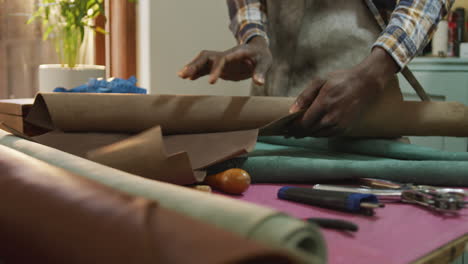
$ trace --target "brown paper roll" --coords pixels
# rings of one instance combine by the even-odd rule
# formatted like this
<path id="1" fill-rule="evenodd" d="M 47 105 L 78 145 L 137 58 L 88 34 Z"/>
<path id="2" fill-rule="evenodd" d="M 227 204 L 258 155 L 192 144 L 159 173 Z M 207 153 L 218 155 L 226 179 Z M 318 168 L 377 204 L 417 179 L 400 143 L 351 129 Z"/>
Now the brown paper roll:
<path id="1" fill-rule="evenodd" d="M 245 97 L 211 96 L 155 95 L 91 94 L 45 94 L 38 95 L 27 120 L 40 127 L 73 132 L 91 132 L 138 133 L 157 125 L 161 126 L 165 134 L 181 134 L 222 132 L 263 128 L 260 132 L 266 132 L 270 135 L 283 135 L 291 120 L 288 111 L 295 98 L 275 97 Z M 389 83 L 389 87 L 353 128 L 347 133 L 351 137 L 448 136 L 464 137 L 468 136 L 468 107 L 457 102 L 403 102 L 395 79 Z"/>
<path id="2" fill-rule="evenodd" d="M 26 120 L 35 125 L 52 130 L 57 129 L 68 132 L 103 132 L 138 133 L 158 125 L 162 127 L 165 134 L 181 134 L 219 132 L 254 129 L 262 127 L 282 116 L 287 115 L 289 107 L 294 102 L 294 98 L 256 97 L 214 96 L 147 95 L 119 94 L 78 94 L 56 93 L 41 93 L 36 96 L 35 102 Z"/>
<path id="3" fill-rule="evenodd" d="M 464 137 L 468 137 L 468 107 L 460 103 L 454 102 L 412 102 L 407 101 L 403 102 L 397 102 L 379 105 L 366 114 L 365 118 L 353 128 L 349 135 L 356 137 L 397 137 L 402 135 L 407 136 L 443 136 Z"/>

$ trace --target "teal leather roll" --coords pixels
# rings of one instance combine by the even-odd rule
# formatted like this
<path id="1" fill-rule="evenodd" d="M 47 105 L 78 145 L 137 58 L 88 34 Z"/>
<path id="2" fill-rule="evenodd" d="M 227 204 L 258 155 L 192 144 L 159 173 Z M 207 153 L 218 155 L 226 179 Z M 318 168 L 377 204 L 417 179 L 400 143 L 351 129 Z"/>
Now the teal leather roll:
<path id="1" fill-rule="evenodd" d="M 312 149 L 320 149 L 328 151 L 332 151 L 365 155 L 370 156 L 382 157 L 406 160 L 435 160 L 468 161 L 468 152 L 454 152 L 444 151 L 426 147 L 400 142 L 394 140 L 376 139 L 364 139 L 342 138 L 315 138 L 311 137 L 298 139 L 288 139 L 278 136 L 271 137 L 259 137 L 260 142 L 272 144 L 276 145 L 293 146 Z"/>
<path id="2" fill-rule="evenodd" d="M 467 153 L 449 153 L 421 147 L 383 140 L 357 141 L 336 141 L 324 139 L 287 139 L 276 137 L 261 137 L 254 151 L 243 157 L 236 158 L 216 165 L 209 168 L 209 172 L 213 173 L 234 167 L 243 169 L 249 172 L 254 183 L 313 183 L 334 180 L 340 180 L 358 178 L 377 178 L 406 183 L 422 184 L 444 186 L 468 186 L 468 161 L 464 161 Z"/>

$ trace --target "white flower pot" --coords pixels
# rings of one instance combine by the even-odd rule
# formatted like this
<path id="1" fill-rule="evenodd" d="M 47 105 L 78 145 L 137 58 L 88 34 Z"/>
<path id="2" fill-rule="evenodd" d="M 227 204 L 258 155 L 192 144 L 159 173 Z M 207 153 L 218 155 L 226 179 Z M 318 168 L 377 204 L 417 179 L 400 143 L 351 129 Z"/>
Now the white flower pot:
<path id="1" fill-rule="evenodd" d="M 39 82 L 39 92 L 51 92 L 57 87 L 62 87 L 68 89 L 70 89 L 87 83 L 90 78 L 106 78 L 105 66 L 95 65 L 77 65 L 73 68 L 62 67 L 61 65 L 57 64 L 47 64 L 45 65 L 40 65 L 39 68 L 38 80 Z"/>

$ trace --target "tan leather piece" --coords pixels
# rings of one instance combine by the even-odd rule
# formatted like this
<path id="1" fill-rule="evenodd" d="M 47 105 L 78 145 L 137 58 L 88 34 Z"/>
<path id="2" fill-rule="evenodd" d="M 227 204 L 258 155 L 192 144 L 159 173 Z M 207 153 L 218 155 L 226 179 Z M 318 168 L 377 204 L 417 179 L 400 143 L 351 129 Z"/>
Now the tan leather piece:
<path id="1" fill-rule="evenodd" d="M 0 146 L 0 259 L 10 263 L 176 263 L 296 263 L 292 258 L 280 251 L 269 249 L 238 237 L 232 234 L 158 206 L 156 202 L 134 196 L 127 195 L 50 165 L 7 147 Z"/>

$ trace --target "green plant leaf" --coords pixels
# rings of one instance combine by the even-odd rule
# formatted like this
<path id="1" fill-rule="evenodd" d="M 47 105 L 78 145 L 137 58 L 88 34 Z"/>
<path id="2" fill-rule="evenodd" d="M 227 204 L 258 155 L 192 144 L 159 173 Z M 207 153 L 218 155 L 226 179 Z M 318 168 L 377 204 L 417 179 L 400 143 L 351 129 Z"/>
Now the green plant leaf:
<path id="1" fill-rule="evenodd" d="M 101 27 L 95 26 L 92 22 L 98 15 L 105 15 L 104 0 L 40 0 L 41 4 L 37 5 L 35 10 L 26 23 L 30 24 L 37 20 L 42 22 L 43 30 L 43 39 L 46 40 L 53 34 L 54 38 L 55 49 L 63 66 L 65 64 L 72 68 L 76 63 L 79 48 L 84 38 L 84 33 L 86 28 L 90 28 L 99 33 L 104 34 L 109 34 Z M 137 0 L 127 0 L 130 2 L 137 3 Z M 108 19 L 104 16 L 105 22 Z"/>
<path id="2" fill-rule="evenodd" d="M 54 30 L 54 26 L 52 25 L 48 25 L 43 34 L 43 40 L 47 40 L 49 35 L 50 35 L 50 33 Z"/>
<path id="3" fill-rule="evenodd" d="M 95 30 L 97 32 L 103 34 L 108 34 L 108 33 L 104 28 L 100 27 L 96 27 Z"/>

